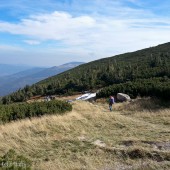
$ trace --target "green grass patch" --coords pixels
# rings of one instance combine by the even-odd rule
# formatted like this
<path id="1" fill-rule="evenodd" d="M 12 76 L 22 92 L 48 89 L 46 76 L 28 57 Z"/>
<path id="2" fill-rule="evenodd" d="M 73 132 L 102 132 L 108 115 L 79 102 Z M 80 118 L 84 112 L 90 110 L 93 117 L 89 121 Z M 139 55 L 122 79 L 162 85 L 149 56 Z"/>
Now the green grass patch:
<path id="1" fill-rule="evenodd" d="M 6 154 L 1 157 L 0 158 L 0 169 L 3 170 L 31 170 L 31 168 L 32 162 L 27 158 L 21 155 L 15 154 L 17 153 L 13 150 L 9 150 Z"/>

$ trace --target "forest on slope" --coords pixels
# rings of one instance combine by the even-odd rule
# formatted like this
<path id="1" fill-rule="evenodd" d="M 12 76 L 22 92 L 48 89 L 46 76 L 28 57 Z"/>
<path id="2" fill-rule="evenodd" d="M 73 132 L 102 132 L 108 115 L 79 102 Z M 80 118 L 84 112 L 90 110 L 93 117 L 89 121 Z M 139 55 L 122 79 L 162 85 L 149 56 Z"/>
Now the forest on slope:
<path id="1" fill-rule="evenodd" d="M 166 43 L 155 47 L 148 48 L 134 52 L 118 55 L 111 57 L 98 60 L 82 65 L 60 74 L 46 79 L 35 84 L 31 86 L 26 86 L 25 88 L 21 89 L 16 92 L 2 98 L 1 102 L 4 104 L 15 102 L 20 102 L 28 100 L 30 97 L 38 95 L 44 96 L 47 95 L 68 95 L 72 94 L 86 90 L 95 90 L 107 87 L 113 85 L 122 85 L 124 90 L 130 95 L 135 97 L 138 93 L 138 88 L 130 88 L 126 91 L 127 84 L 131 83 L 140 88 L 140 84 L 144 81 L 146 85 L 143 88 L 142 95 L 145 96 L 155 95 L 154 91 L 159 88 L 160 92 L 155 96 L 159 97 L 159 94 L 163 92 L 166 96 L 167 100 L 170 92 L 170 43 Z M 106 91 L 97 96 L 104 97 L 110 94 L 106 88 Z M 118 92 L 113 89 L 112 94 Z M 155 84 L 159 84 L 160 85 L 155 87 Z"/>

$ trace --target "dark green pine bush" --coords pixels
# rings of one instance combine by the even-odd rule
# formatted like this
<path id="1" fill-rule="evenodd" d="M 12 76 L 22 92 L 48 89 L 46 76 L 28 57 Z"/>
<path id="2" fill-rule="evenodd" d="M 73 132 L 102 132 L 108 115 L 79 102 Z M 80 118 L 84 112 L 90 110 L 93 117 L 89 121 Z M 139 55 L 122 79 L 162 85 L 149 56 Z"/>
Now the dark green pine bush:
<path id="1" fill-rule="evenodd" d="M 139 79 L 135 81 L 118 84 L 115 84 L 104 88 L 97 93 L 97 98 L 107 97 L 111 95 L 115 95 L 118 93 L 124 93 L 128 94 L 131 98 L 135 98 L 138 96 L 144 97 L 145 96 L 156 97 L 160 99 L 166 100 L 170 100 L 170 79 L 160 78 L 152 78 L 150 79 Z"/>
<path id="2" fill-rule="evenodd" d="M 15 103 L 7 105 L 0 105 L 0 122 L 2 123 L 6 123 L 12 121 L 26 118 L 37 117 L 41 116 L 45 114 L 63 114 L 68 111 L 71 111 L 72 109 L 72 105 L 63 101 L 53 100 L 54 101 L 44 102 L 26 103 Z"/>

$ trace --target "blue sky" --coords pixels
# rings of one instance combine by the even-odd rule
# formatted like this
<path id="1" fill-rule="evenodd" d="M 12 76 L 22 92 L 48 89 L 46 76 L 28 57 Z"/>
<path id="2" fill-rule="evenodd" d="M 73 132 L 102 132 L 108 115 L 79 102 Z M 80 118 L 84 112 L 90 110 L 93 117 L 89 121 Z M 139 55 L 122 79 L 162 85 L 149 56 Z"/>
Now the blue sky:
<path id="1" fill-rule="evenodd" d="M 82 61 L 87 62 L 101 58 L 107 57 L 126 52 L 129 52 L 148 47 L 153 46 L 170 41 L 170 1 L 166 0 L 112 0 L 7 0 L 0 0 L 0 63 L 13 64 L 24 64 L 38 66 L 50 66 L 59 65 L 67 62 L 76 61 Z"/>

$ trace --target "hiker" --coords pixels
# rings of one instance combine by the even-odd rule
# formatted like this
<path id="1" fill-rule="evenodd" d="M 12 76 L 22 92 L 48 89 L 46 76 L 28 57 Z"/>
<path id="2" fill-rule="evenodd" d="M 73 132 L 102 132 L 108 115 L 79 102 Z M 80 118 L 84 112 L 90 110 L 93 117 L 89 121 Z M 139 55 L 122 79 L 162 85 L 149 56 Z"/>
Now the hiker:
<path id="1" fill-rule="evenodd" d="M 48 101 L 46 102 L 50 101 L 51 101 L 51 100 L 50 96 L 45 96 L 44 101 Z"/>
<path id="2" fill-rule="evenodd" d="M 109 110 L 112 111 L 112 106 L 114 103 L 114 97 L 112 96 L 110 96 L 109 101 Z"/>

